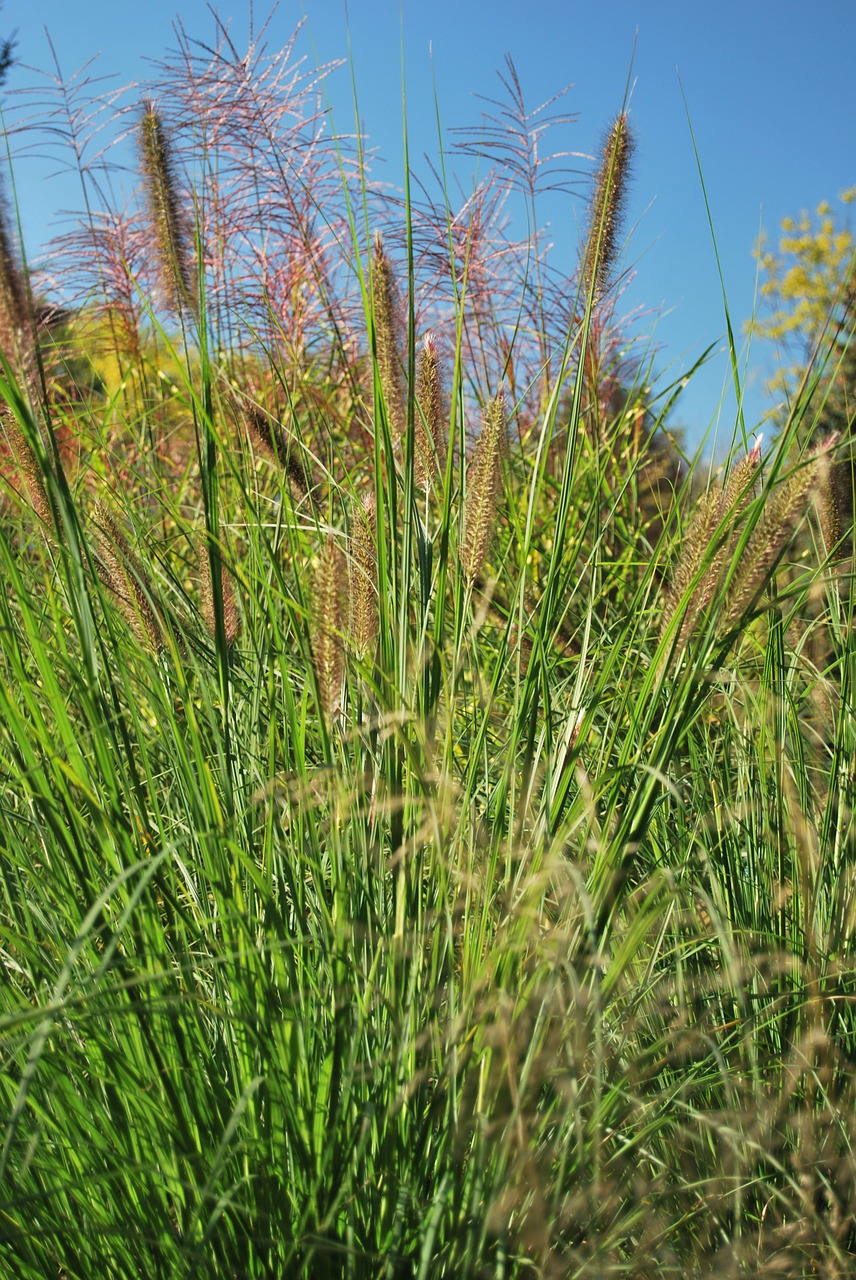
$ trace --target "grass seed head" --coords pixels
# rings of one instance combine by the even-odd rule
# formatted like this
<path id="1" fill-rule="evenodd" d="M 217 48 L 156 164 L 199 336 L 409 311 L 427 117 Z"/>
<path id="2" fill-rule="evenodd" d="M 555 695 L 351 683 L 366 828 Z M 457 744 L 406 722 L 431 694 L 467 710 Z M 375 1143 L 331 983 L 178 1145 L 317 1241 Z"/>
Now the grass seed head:
<path id="1" fill-rule="evenodd" d="M 310 497 L 313 487 L 313 483 L 301 458 L 299 448 L 282 427 L 271 415 L 255 404 L 241 405 L 241 416 L 246 431 L 254 447 L 259 450 L 285 470 L 294 501 L 301 502 Z"/>
<path id="2" fill-rule="evenodd" d="M 216 635 L 215 601 L 211 571 L 211 561 L 205 540 L 201 539 L 199 547 L 200 589 L 203 619 L 207 630 L 212 636 Z M 232 585 L 232 579 L 221 557 L 220 567 L 221 594 L 223 613 L 223 622 L 226 642 L 230 649 L 240 635 L 241 623 Z"/>
<path id="3" fill-rule="evenodd" d="M 145 189 L 151 222 L 153 242 L 159 263 L 161 285 L 166 303 L 176 311 L 186 310 L 194 314 L 198 306 L 194 257 L 191 247 L 187 218 L 180 193 L 170 139 L 159 113 L 152 101 L 145 102 L 140 129 L 140 150 Z"/>
<path id="4" fill-rule="evenodd" d="M 42 469 L 33 450 L 11 410 L 6 408 L 0 410 L 0 415 L 10 456 L 24 480 L 32 508 L 44 527 L 45 534 L 52 539 L 60 530 L 59 514 L 50 498 Z"/>
<path id="5" fill-rule="evenodd" d="M 608 133 L 596 179 L 590 213 L 588 233 L 582 256 L 581 278 L 585 295 L 592 291 L 596 303 L 605 291 L 618 254 L 620 232 L 627 196 L 634 143 L 626 112 L 617 116 Z"/>
<path id="6" fill-rule="evenodd" d="M 828 557 L 841 555 L 841 544 L 846 530 L 848 505 L 846 491 L 852 486 L 850 461 L 834 457 L 830 450 L 833 441 L 828 443 L 819 460 L 816 482 L 815 505 L 818 525 L 822 542 L 822 554 Z"/>
<path id="7" fill-rule="evenodd" d="M 795 467 L 771 493 L 767 501 L 762 519 L 750 538 L 737 571 L 729 584 L 723 620 L 727 629 L 743 619 L 768 580 L 769 576 L 806 513 L 830 447 L 835 442 L 833 438 L 817 448 L 800 464 Z"/>
<path id="8" fill-rule="evenodd" d="M 430 333 L 425 336 L 418 360 L 416 386 L 417 409 L 415 427 L 415 442 L 414 475 L 417 486 L 428 489 L 433 477 L 442 473 L 445 465 L 446 448 L 445 429 L 446 416 L 444 410 L 441 375 L 437 343 L 434 335 Z"/>
<path id="9" fill-rule="evenodd" d="M 690 633 L 700 614 L 713 600 L 720 580 L 728 549 L 732 544 L 733 528 L 723 536 L 719 528 L 727 518 L 733 527 L 752 497 L 754 480 L 760 460 L 760 437 L 751 450 L 733 468 L 726 481 L 716 483 L 698 500 L 684 539 L 683 548 L 666 595 L 661 634 L 665 634 L 677 611 L 685 605 L 685 612 L 677 640 L 678 648 Z M 719 547 L 710 554 L 717 535 L 721 539 Z"/>
<path id="10" fill-rule="evenodd" d="M 349 582 L 350 612 L 349 631 L 351 642 L 357 653 L 363 656 L 369 652 L 377 635 L 378 623 L 377 594 L 377 561 L 376 542 L 377 530 L 376 501 L 373 492 L 356 506 L 352 520 L 349 551 Z"/>
<path id="11" fill-rule="evenodd" d="M 321 551 L 314 581 L 314 614 L 312 630 L 312 654 L 322 711 L 328 720 L 333 720 L 340 710 L 344 667 L 344 630 L 346 622 L 347 572 L 344 554 L 331 533 Z"/>
<path id="12" fill-rule="evenodd" d="M 19 258 L 14 247 L 14 238 L 10 229 L 8 215 L 4 203 L 0 201 L 0 348 L 11 366 L 28 382 L 36 373 L 35 342 L 27 290 Z"/>
<path id="13" fill-rule="evenodd" d="M 102 582 L 115 597 L 119 607 L 139 639 L 155 653 L 165 646 L 162 620 L 154 603 L 150 585 L 140 560 L 134 551 L 118 519 L 106 503 L 99 501 L 94 509 L 93 517 L 97 532 L 96 544 L 100 562 L 98 568 Z"/>
<path id="14" fill-rule="evenodd" d="M 404 374 L 401 353 L 402 348 L 399 298 L 392 266 L 383 249 L 382 236 L 377 232 L 374 241 L 371 277 L 372 304 L 378 374 L 386 408 L 392 440 L 401 439 L 404 435 L 406 419 L 405 408 Z"/>
<path id="15" fill-rule="evenodd" d="M 463 535 L 460 554 L 461 564 L 468 582 L 473 583 L 477 577 L 486 557 L 492 535 L 501 484 L 501 461 L 507 446 L 507 429 L 504 397 L 501 393 L 488 404 L 485 411 L 481 433 L 468 463 Z"/>

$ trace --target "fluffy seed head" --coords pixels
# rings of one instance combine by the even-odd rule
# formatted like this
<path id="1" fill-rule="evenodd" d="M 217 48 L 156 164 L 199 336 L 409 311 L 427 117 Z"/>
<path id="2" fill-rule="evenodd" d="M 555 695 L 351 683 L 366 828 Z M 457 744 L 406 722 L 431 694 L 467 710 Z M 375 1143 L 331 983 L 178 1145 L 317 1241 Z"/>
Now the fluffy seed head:
<path id="1" fill-rule="evenodd" d="M 727 519 L 733 528 L 752 496 L 754 479 L 760 460 L 760 438 L 750 451 L 733 468 L 725 483 L 716 483 L 699 499 L 684 538 L 682 553 L 674 571 L 670 588 L 666 595 L 661 635 L 665 633 L 678 610 L 686 606 L 677 643 L 679 647 L 691 631 L 696 620 L 713 599 L 720 581 L 727 554 L 733 540 L 727 535 L 718 534 L 722 542 L 711 556 L 710 551 L 722 523 Z"/>
<path id="2" fill-rule="evenodd" d="M 596 302 L 605 290 L 618 253 L 620 231 L 627 195 L 634 142 L 625 112 L 617 116 L 608 133 L 596 179 L 589 219 L 589 227 L 581 265 L 581 280 L 585 294 L 592 290 Z"/>
<path id="3" fill-rule="evenodd" d="M 314 581 L 314 614 L 312 630 L 312 653 L 322 711 L 329 720 L 334 719 L 340 709 L 344 669 L 344 653 L 343 636 L 346 619 L 347 573 L 344 555 L 331 534 L 320 554 Z"/>
<path id="4" fill-rule="evenodd" d="M 378 374 L 386 408 L 391 433 L 394 440 L 403 438 L 406 419 L 405 408 L 404 373 L 401 355 L 399 299 L 392 266 L 384 252 L 381 234 L 377 233 L 374 240 L 371 277 L 372 304 Z"/>
<path id="5" fill-rule="evenodd" d="M 852 471 L 849 457 L 845 460 L 832 456 L 831 448 L 837 441 L 832 439 L 827 441 L 819 461 L 816 483 L 815 501 L 816 515 L 822 541 L 822 553 L 826 556 L 841 555 L 842 541 L 849 523 L 848 514 L 850 503 L 848 491 L 852 489 Z"/>
<path id="6" fill-rule="evenodd" d="M 374 494 L 369 494 L 355 509 L 352 520 L 349 549 L 349 575 L 350 617 L 349 633 L 352 645 L 359 655 L 363 656 L 369 652 L 374 642 L 378 628 L 377 589 L 377 563 L 376 540 L 377 526 L 376 503 Z"/>
<path id="7" fill-rule="evenodd" d="M 314 486 L 301 459 L 298 445 L 289 438 L 283 427 L 256 404 L 241 405 L 241 415 L 246 432 L 254 446 L 285 470 L 294 500 L 299 503 L 309 497 Z"/>
<path id="8" fill-rule="evenodd" d="M 489 548 L 499 496 L 501 480 L 501 461 L 507 445 L 507 433 L 505 401 L 501 393 L 488 404 L 484 414 L 482 430 L 467 466 L 467 486 L 464 513 L 464 525 L 460 556 L 461 564 L 468 582 L 472 584 L 478 575 Z"/>
<path id="9" fill-rule="evenodd" d="M 96 544 L 100 560 L 98 571 L 103 583 L 115 597 L 118 605 L 139 639 L 155 653 L 164 647 L 164 638 L 162 620 L 154 604 L 151 588 L 141 562 L 132 547 L 118 519 L 106 503 L 98 501 L 92 515 L 96 528 Z"/>
<path id="10" fill-rule="evenodd" d="M 414 477 L 417 485 L 427 489 L 433 477 L 442 473 L 445 465 L 445 419 L 439 358 L 436 339 L 432 333 L 427 333 L 419 354 L 416 382 L 416 401 Z"/>
<path id="11" fill-rule="evenodd" d="M 215 600 L 211 572 L 211 562 L 206 542 L 202 539 L 199 546 L 200 589 L 203 618 L 206 628 L 212 636 L 216 635 Z M 241 624 L 232 586 L 232 580 L 221 558 L 220 563 L 221 596 L 222 600 L 224 629 L 227 645 L 231 648 L 240 633 Z"/>
<path id="12" fill-rule="evenodd" d="M 44 531 L 51 540 L 60 530 L 59 515 L 49 496 L 41 467 L 33 450 L 11 410 L 4 406 L 0 411 L 0 421 L 5 444 L 11 457 L 24 481 L 32 507 L 44 527 Z"/>
<path id="13" fill-rule="evenodd" d="M 10 365 L 27 382 L 36 373 L 35 343 L 26 287 L 19 259 L 14 247 L 14 238 L 10 230 L 8 215 L 4 203 L 0 200 L 0 348 Z"/>
<path id="14" fill-rule="evenodd" d="M 194 314 L 197 308 L 196 276 L 187 219 L 180 194 L 170 140 L 157 108 L 150 100 L 145 103 L 140 129 L 140 145 L 141 163 L 152 230 L 153 245 L 158 258 L 161 285 L 166 303 L 176 311 L 187 310 Z"/>
<path id="15" fill-rule="evenodd" d="M 822 469 L 824 456 L 829 446 L 828 442 L 812 452 L 803 464 L 795 468 L 772 492 L 766 504 L 763 517 L 749 540 L 739 566 L 729 585 L 723 620 L 726 628 L 738 622 L 751 607 L 804 516 Z"/>

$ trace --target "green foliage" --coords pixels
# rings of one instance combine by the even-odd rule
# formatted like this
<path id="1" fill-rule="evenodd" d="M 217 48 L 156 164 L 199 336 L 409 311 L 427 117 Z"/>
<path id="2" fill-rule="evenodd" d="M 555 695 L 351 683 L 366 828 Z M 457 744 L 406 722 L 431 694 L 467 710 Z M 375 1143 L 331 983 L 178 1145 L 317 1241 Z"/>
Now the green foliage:
<path id="1" fill-rule="evenodd" d="M 843 212 L 856 198 L 856 187 L 841 192 L 839 210 L 823 201 L 813 218 L 806 212 L 783 221 L 777 252 L 760 243 L 758 254 L 762 276 L 760 292 L 770 312 L 753 322 L 753 331 L 780 344 L 785 357 L 773 385 L 791 397 L 799 383 L 819 373 L 824 407 L 821 417 L 825 428 L 849 434 L 856 414 L 856 370 L 852 350 L 852 337 L 856 320 L 856 240 Z"/>
<path id="2" fill-rule="evenodd" d="M 92 304 L 98 337 L 119 332 L 101 387 L 79 397 L 41 396 L 6 364 L 0 389 L 53 515 L 49 538 L 20 485 L 0 527 L 0 1045 L 0 1272 L 18 1277 L 432 1277 L 850 1275 L 856 1253 L 856 879 L 853 854 L 856 647 L 851 586 L 828 573 L 828 545 L 802 556 L 815 509 L 833 500 L 823 451 L 798 452 L 806 401 L 798 401 L 770 457 L 736 457 L 727 478 L 680 471 L 658 443 L 672 393 L 619 394 L 604 374 L 609 298 L 579 300 L 541 316 L 531 366 L 524 336 L 484 305 L 483 278 L 448 251 L 454 314 L 441 339 L 419 314 L 411 207 L 400 255 L 376 246 L 365 174 L 355 194 L 341 169 L 348 236 L 322 274 L 303 263 L 305 292 L 335 280 L 300 337 L 242 345 L 218 332 L 217 272 L 180 334 L 163 327 L 144 290 L 122 314 Z M 589 293 L 607 288 L 615 241 L 598 215 L 583 255 Z M 74 474 L 52 444 L 65 426 L 84 442 Z M 807 600 L 832 649 L 819 668 L 805 623 Z M 340 300 L 356 288 L 365 310 L 360 328 Z M 225 332 L 245 329 L 235 292 Z M 248 66 L 234 51 L 244 101 Z"/>

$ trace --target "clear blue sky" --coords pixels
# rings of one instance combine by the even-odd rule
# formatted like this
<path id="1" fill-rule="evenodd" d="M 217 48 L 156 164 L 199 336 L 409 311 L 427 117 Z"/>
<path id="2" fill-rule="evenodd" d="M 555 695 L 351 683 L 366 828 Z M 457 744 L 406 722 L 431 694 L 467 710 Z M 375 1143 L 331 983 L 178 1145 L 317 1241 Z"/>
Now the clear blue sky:
<path id="1" fill-rule="evenodd" d="M 272 48 L 284 43 L 302 16 L 308 20 L 298 46 L 312 62 L 347 56 L 350 41 L 363 126 L 387 160 L 383 178 L 401 184 L 402 55 L 412 161 L 418 169 L 422 153 L 436 154 L 435 83 L 444 127 L 476 125 L 482 108 L 475 94 L 494 95 L 506 51 L 513 56 L 526 98 L 533 107 L 570 83 L 566 106 L 579 117 L 557 144 L 593 154 L 623 98 L 632 57 L 631 117 L 638 140 L 625 261 L 636 273 L 624 301 L 652 312 L 644 324 L 659 348 L 659 367 L 684 368 L 726 332 L 722 295 L 687 116 L 689 112 L 702 165 L 732 320 L 738 332 L 753 310 L 756 275 L 751 251 L 761 226 L 774 235 L 782 217 L 816 205 L 856 182 L 856 131 L 853 124 L 853 50 L 856 45 L 856 0 L 718 0 L 714 5 L 679 0 L 353 0 L 347 8 L 340 0 L 280 0 L 267 33 Z M 11 73 L 11 90 L 35 82 L 31 69 L 51 67 L 47 28 L 66 77 L 99 53 L 92 74 L 115 75 L 119 84 L 147 78 L 152 61 L 174 46 L 173 21 L 179 15 L 189 35 L 210 40 L 215 27 L 207 4 L 198 0 L 4 0 L 0 32 L 16 29 L 21 66 Z M 19 190 L 29 254 L 35 255 L 49 232 L 51 213 L 76 201 L 67 178 L 46 178 L 51 169 L 31 160 L 20 169 Z M 678 415 L 695 441 L 714 419 L 730 374 L 722 354 L 693 381 Z M 565 196 L 548 207 L 557 253 L 573 260 L 584 210 L 580 200 Z M 329 78 L 327 87 L 339 132 L 354 128 L 350 74 L 344 68 Z M 763 392 L 764 352 L 756 347 L 747 384 L 746 415 L 750 430 L 770 403 Z M 239 42 L 247 40 L 250 0 L 228 0 L 215 6 Z M 735 402 L 728 391 L 719 434 L 731 436 Z M 270 12 L 269 4 L 254 5 L 256 27 Z"/>

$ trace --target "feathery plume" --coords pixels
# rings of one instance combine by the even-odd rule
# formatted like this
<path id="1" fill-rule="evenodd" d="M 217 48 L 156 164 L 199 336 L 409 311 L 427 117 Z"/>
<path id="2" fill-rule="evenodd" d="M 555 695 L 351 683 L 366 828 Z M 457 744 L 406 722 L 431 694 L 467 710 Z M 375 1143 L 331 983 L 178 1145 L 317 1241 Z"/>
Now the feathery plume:
<path id="1" fill-rule="evenodd" d="M 596 179 L 589 219 L 589 227 L 581 264 L 581 282 L 586 295 L 592 290 L 596 303 L 604 291 L 618 253 L 618 241 L 627 193 L 634 142 L 626 112 L 617 116 L 608 133 Z"/>
<path id="2" fill-rule="evenodd" d="M 482 430 L 467 466 L 467 486 L 464 513 L 464 524 L 460 555 L 461 564 L 468 582 L 472 584 L 477 577 L 488 551 L 499 497 L 501 477 L 501 460 L 507 444 L 507 429 L 504 397 L 501 393 L 489 403 L 484 413 Z"/>
<path id="3" fill-rule="evenodd" d="M 211 574 L 211 562 L 205 539 L 201 538 L 199 545 L 200 588 L 203 619 L 207 630 L 212 636 L 216 636 L 216 626 L 214 592 Z M 231 577 L 221 557 L 220 564 L 221 595 L 223 608 L 223 623 L 227 645 L 231 648 L 240 633 L 241 624 L 232 586 Z"/>
<path id="4" fill-rule="evenodd" d="M 419 354 L 416 381 L 416 400 L 414 476 L 417 485 L 427 489 L 434 475 L 442 474 L 445 464 L 445 420 L 439 359 L 436 338 L 432 333 L 427 333 Z"/>
<path id="5" fill-rule="evenodd" d="M 381 233 L 375 234 L 371 276 L 372 305 L 378 373 L 393 441 L 403 437 L 406 423 L 404 382 L 404 375 L 401 356 L 399 299 L 392 266 L 384 252 Z"/>
<path id="6" fill-rule="evenodd" d="M 153 602 L 153 595 L 141 562 L 132 547 L 117 517 L 103 501 L 99 501 L 92 512 L 96 530 L 96 545 L 100 560 L 98 571 L 103 583 L 116 598 L 118 604 L 138 638 L 155 653 L 164 647 L 162 620 Z"/>
<path id="7" fill-rule="evenodd" d="M 334 719 L 340 708 L 344 666 L 343 636 L 346 613 L 347 572 L 344 555 L 331 534 L 320 554 L 314 581 L 314 616 L 312 630 L 312 653 L 322 710 L 328 719 Z"/>
<path id="8" fill-rule="evenodd" d="M 377 522 L 375 494 L 366 496 L 354 511 L 350 534 L 349 557 L 349 586 L 350 608 L 349 632 L 352 645 L 359 655 L 364 656 L 369 652 L 377 634 L 378 622 L 376 575 L 377 565 L 376 544 Z"/>
<path id="9" fill-rule="evenodd" d="M 151 100 L 146 100 L 140 127 L 140 153 L 154 246 L 159 260 L 162 287 L 166 303 L 176 311 L 187 310 L 194 314 L 197 308 L 197 296 L 195 270 L 186 215 L 183 209 L 170 140 L 158 110 Z"/>

